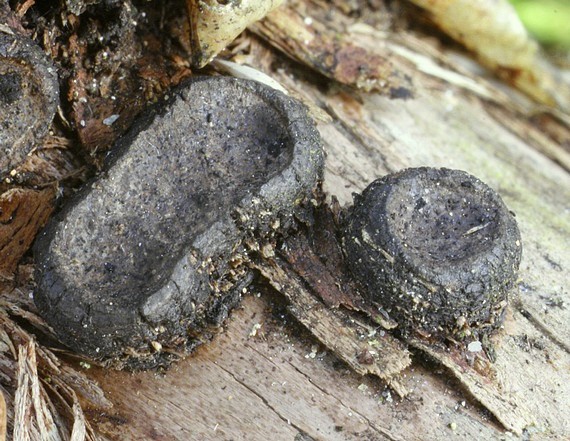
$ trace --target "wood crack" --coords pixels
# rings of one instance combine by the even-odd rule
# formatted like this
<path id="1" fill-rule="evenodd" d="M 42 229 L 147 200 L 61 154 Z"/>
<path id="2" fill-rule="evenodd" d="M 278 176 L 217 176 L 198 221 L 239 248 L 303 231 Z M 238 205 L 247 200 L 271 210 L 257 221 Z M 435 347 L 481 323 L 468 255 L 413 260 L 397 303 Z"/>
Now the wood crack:
<path id="1" fill-rule="evenodd" d="M 264 396 L 259 393 L 253 388 L 246 383 L 238 379 L 238 377 L 231 371 L 227 369 L 222 366 L 218 365 L 219 367 L 235 381 L 254 395 L 260 400 L 262 401 L 265 406 L 269 409 L 278 417 L 284 422 L 289 425 L 296 429 L 300 434 L 306 434 L 306 432 L 299 427 L 293 422 L 288 418 L 284 416 L 273 406 L 269 402 Z"/>
<path id="2" fill-rule="evenodd" d="M 297 372 L 308 380 L 312 384 L 324 394 L 331 397 L 336 400 L 344 407 L 348 408 L 360 418 L 366 421 L 370 428 L 382 435 L 386 437 L 390 441 L 403 441 L 403 439 L 393 434 L 388 430 L 384 428 L 380 427 L 376 425 L 367 417 L 361 413 L 355 410 L 348 405 L 344 403 L 341 399 L 336 397 L 318 384 L 308 375 L 293 364 L 289 363 L 290 366 Z"/>

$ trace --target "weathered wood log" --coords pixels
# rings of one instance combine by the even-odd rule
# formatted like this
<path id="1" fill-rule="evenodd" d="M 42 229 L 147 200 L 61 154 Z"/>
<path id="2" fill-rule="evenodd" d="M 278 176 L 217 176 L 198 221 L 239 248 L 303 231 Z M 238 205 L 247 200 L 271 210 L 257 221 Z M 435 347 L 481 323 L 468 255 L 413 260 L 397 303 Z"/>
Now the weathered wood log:
<path id="1" fill-rule="evenodd" d="M 482 72 L 473 68 L 469 57 L 433 43 L 433 27 L 410 29 L 401 23 L 396 33 L 385 8 L 369 9 L 307 1 L 276 10 L 266 21 L 252 27 L 261 39 L 247 33 L 233 53 L 281 83 L 292 94 L 328 114 L 330 122 L 319 126 L 327 154 L 324 191 L 337 197 L 342 207 L 352 204 L 352 195 L 377 177 L 410 166 L 444 166 L 468 171 L 496 189 L 516 216 L 521 232 L 524 251 L 519 280 L 511 299 L 505 326 L 483 345 L 487 351 L 472 351 L 461 345 L 438 346 L 417 338 L 401 341 L 363 316 L 360 324 L 341 309 L 350 297 L 337 304 L 326 284 L 303 272 L 306 261 L 282 262 L 283 254 L 273 258 L 280 266 L 259 266 L 271 283 L 259 282 L 229 319 L 224 333 L 166 372 L 131 373 L 105 370 L 69 359 L 60 368 L 43 352 L 40 382 L 47 388 L 49 376 L 57 380 L 49 388 L 51 395 L 63 394 L 68 421 L 77 421 L 77 439 L 81 439 L 83 415 L 72 390 L 62 386 L 77 384 L 84 387 L 83 412 L 101 437 L 115 440 L 162 439 L 388 440 L 501 439 L 508 433 L 515 438 L 560 439 L 570 436 L 570 426 L 564 411 L 570 406 L 570 316 L 566 274 L 570 267 L 570 221 L 568 217 L 570 153 L 562 146 L 570 144 L 569 116 L 558 109 L 539 107 L 517 92 L 488 80 Z M 14 289 L 3 289 L 2 309 L 50 334 L 25 301 L 32 290 L 28 285 L 18 296 Z M 11 338 L 3 337 L 2 387 L 9 383 L 17 355 L 10 344 L 30 345 L 5 315 L 2 327 Z M 360 327 L 383 333 L 392 359 L 359 356 L 370 343 L 357 340 L 359 332 L 343 332 Z M 99 138 L 96 132 L 78 129 L 87 152 L 106 147 L 102 143 L 116 135 L 111 129 Z M 71 373 L 79 371 L 98 382 L 114 406 L 109 408 L 90 382 Z M 90 106 L 82 102 L 72 118 L 79 124 Z M 286 30 L 279 22 L 301 27 L 288 42 Z M 390 389 L 390 365 L 403 369 Z M 302 35 L 311 37 L 316 52 L 307 53 Z M 420 11 L 398 3 L 397 7 L 416 18 Z M 342 75 L 344 66 L 354 67 L 350 76 Z M 347 46 L 360 48 L 353 59 Z M 389 95 L 409 97 L 407 101 L 389 99 Z M 108 98 L 88 96 L 92 104 Z M 73 66 L 80 66 L 80 57 L 73 60 Z M 406 397 L 394 397 L 395 390 Z"/>

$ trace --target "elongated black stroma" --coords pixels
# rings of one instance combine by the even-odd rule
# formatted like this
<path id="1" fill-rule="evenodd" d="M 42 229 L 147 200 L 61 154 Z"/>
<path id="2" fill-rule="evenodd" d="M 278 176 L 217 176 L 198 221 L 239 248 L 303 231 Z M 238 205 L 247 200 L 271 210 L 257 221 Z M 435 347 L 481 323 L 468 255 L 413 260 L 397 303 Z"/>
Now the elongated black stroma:
<path id="1" fill-rule="evenodd" d="M 463 171 L 422 167 L 409 169 L 378 179 L 355 198 L 355 202 L 347 216 L 343 239 L 348 265 L 369 300 L 377 304 L 399 323 L 399 327 L 405 335 L 416 331 L 433 336 L 460 335 L 467 327 L 482 332 L 493 330 L 501 324 L 509 290 L 513 285 L 521 258 L 521 238 L 515 219 L 496 192 L 478 179 Z"/>
<path id="2" fill-rule="evenodd" d="M 64 343 L 76 351 L 93 358 L 106 359 L 116 366 L 147 367 L 168 361 L 173 353 L 185 352 L 208 337 L 211 328 L 219 325 L 236 301 L 249 276 L 249 269 L 239 265 L 243 239 L 276 230 L 285 232 L 301 202 L 311 193 L 322 172 L 323 160 L 319 136 L 304 107 L 296 101 L 259 83 L 220 77 L 192 81 L 171 92 L 165 102 L 150 109 L 113 148 L 103 173 L 82 191 L 52 220 L 36 242 L 34 249 L 37 262 L 35 301 L 42 314 Z"/>

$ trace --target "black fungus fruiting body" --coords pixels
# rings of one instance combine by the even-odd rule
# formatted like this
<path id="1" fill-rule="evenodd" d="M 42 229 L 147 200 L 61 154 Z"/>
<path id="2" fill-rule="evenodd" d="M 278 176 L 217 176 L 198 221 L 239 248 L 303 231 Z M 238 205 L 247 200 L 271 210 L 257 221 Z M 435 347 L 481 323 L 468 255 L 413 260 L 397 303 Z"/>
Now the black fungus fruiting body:
<path id="1" fill-rule="evenodd" d="M 59 88 L 56 68 L 37 44 L 29 38 L 0 29 L 0 176 L 5 175 L 21 162 L 29 152 L 41 142 L 42 138 L 46 135 L 56 111 L 59 100 Z"/>
<path id="2" fill-rule="evenodd" d="M 220 77 L 195 80 L 171 91 L 165 102 L 148 110 L 111 151 L 104 172 L 73 199 L 48 225 L 35 244 L 37 264 L 35 301 L 42 314 L 64 343 L 76 351 L 96 359 L 114 359 L 115 366 L 147 367 L 168 361 L 171 353 L 185 352 L 208 337 L 208 329 L 220 325 L 249 279 L 250 271 L 242 265 L 245 238 L 285 230 L 322 175 L 323 158 L 319 135 L 302 105 L 281 93 L 255 82 Z"/>
<path id="3" fill-rule="evenodd" d="M 349 268 L 362 287 L 369 300 L 376 303 L 398 322 L 403 334 L 418 330 L 421 334 L 461 336 L 465 329 L 492 330 L 501 323 L 509 289 L 512 285 L 521 259 L 520 234 L 515 220 L 497 193 L 476 178 L 463 171 L 422 167 L 409 169 L 376 180 L 357 197 L 346 218 L 343 240 Z"/>

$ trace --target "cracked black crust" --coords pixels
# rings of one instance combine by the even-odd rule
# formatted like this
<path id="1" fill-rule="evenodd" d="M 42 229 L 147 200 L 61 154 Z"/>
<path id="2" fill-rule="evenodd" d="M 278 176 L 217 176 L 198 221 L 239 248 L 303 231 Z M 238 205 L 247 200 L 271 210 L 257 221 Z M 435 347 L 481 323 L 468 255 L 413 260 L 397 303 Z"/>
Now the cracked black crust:
<path id="1" fill-rule="evenodd" d="M 361 196 L 355 196 L 355 203 L 346 216 L 343 231 L 343 242 L 349 268 L 362 287 L 367 298 L 381 307 L 397 322 L 404 335 L 417 330 L 421 335 L 463 337 L 467 330 L 483 333 L 496 328 L 501 324 L 509 290 L 514 283 L 522 252 L 519 231 L 514 217 L 496 192 L 476 178 L 463 171 L 422 167 L 405 170 L 376 180 L 365 189 Z"/>
<path id="2" fill-rule="evenodd" d="M 252 232 L 260 236 L 284 232 L 293 222 L 302 200 L 308 197 L 322 174 L 323 158 L 318 132 L 301 104 L 259 83 L 223 77 L 195 79 L 168 93 L 169 98 L 148 110 L 117 143 L 110 153 L 103 173 L 76 195 L 61 212 L 52 219 L 35 244 L 37 290 L 33 296 L 41 313 L 64 343 L 77 352 L 116 367 L 145 368 L 165 364 L 209 338 L 226 317 L 250 279 L 244 239 L 253 240 Z"/>

